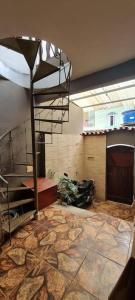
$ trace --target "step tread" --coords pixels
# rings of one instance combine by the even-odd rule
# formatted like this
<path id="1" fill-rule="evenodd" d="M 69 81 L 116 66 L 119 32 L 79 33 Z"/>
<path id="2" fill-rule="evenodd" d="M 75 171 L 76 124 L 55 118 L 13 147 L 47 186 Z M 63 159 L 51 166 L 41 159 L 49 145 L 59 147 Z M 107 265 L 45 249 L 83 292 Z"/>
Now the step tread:
<path id="1" fill-rule="evenodd" d="M 33 177 L 33 175 L 23 174 L 10 173 L 8 174 L 3 174 L 3 177 Z"/>
<path id="2" fill-rule="evenodd" d="M 60 132 L 50 132 L 42 131 L 38 130 L 40 131 L 36 130 L 35 132 L 37 133 L 48 134 L 52 135 L 53 134 L 63 134 Z"/>
<path id="3" fill-rule="evenodd" d="M 18 217 L 14 220 L 11 220 L 10 225 L 10 231 L 11 233 L 18 227 L 27 221 L 30 220 L 31 217 L 34 217 L 34 213 L 37 211 L 33 210 L 31 211 L 30 211 Z M 9 233 L 9 224 L 7 223 L 8 224 L 3 224 L 2 227 L 5 231 Z"/>
<path id="4" fill-rule="evenodd" d="M 34 202 L 35 199 L 34 198 L 30 198 L 28 199 L 23 199 L 15 201 L 10 202 L 9 205 L 9 209 L 10 209 L 21 206 L 22 205 L 32 202 Z M 1 203 L 0 206 L 0 211 L 3 211 L 8 209 L 8 203 Z"/>
<path id="5" fill-rule="evenodd" d="M 46 109 L 50 110 L 48 109 L 53 110 L 64 110 L 68 111 L 69 110 L 69 106 L 67 105 L 65 105 L 61 106 L 63 105 L 59 105 L 53 106 L 55 105 L 45 106 L 41 106 L 43 105 L 39 106 L 34 106 L 34 109 Z"/>
<path id="6" fill-rule="evenodd" d="M 20 165 L 29 166 L 33 166 L 33 164 L 28 162 L 20 162 L 22 163 L 17 162 L 17 163 L 14 164 L 16 165 Z"/>
<path id="7" fill-rule="evenodd" d="M 47 119 L 49 120 L 45 119 L 43 119 L 39 118 L 41 119 L 36 118 L 33 120 L 38 121 L 44 122 L 55 123 L 61 124 L 66 121 L 58 120 L 53 120 Z"/>
<path id="8" fill-rule="evenodd" d="M 8 189 L 8 193 L 9 192 L 21 191 L 31 189 L 27 187 L 9 187 Z M 3 187 L 0 188 L 0 193 L 7 192 L 7 188 Z"/>
<path id="9" fill-rule="evenodd" d="M 33 82 L 36 82 L 58 71 L 59 71 L 59 68 L 45 61 L 41 61 L 38 66 L 37 69 L 33 78 Z"/>
<path id="10" fill-rule="evenodd" d="M 68 94 L 68 90 L 67 89 L 64 85 L 61 84 L 50 88 L 42 89 L 35 89 L 34 94 L 35 95 L 45 95 L 60 94 Z"/>
<path id="11" fill-rule="evenodd" d="M 27 155 L 32 155 L 34 153 L 30 152 L 26 152 Z M 39 155 L 40 153 L 41 152 L 36 152 L 36 155 Z"/>
<path id="12" fill-rule="evenodd" d="M 38 142 L 35 143 L 38 144 L 45 144 L 43 145 L 48 144 L 52 144 L 52 142 L 48 143 L 49 142 L 42 142 L 38 141 Z"/>
<path id="13" fill-rule="evenodd" d="M 42 98 L 42 102 L 45 103 L 49 102 L 51 105 L 53 100 L 53 103 L 55 99 L 56 100 L 61 97 L 65 97 L 67 95 L 62 96 L 64 95 L 61 95 L 57 94 L 55 95 L 51 94 L 53 95 L 49 94 L 47 95 L 41 94 L 38 96 L 42 95 L 40 96 L 46 96 Z"/>
<path id="14" fill-rule="evenodd" d="M 49 134 L 50 135 L 54 133 L 52 132 L 50 132 L 37 130 L 34 132 L 38 133 Z"/>

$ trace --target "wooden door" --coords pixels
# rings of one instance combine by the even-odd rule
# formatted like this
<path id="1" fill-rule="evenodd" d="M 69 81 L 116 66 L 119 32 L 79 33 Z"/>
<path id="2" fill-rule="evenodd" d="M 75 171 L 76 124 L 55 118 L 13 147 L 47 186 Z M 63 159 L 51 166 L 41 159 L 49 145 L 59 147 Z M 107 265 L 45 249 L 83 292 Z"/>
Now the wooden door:
<path id="1" fill-rule="evenodd" d="M 133 185 L 134 163 L 134 148 L 125 146 L 116 146 L 108 148 L 107 149 L 107 199 L 109 200 L 113 200 L 117 202 L 121 202 L 127 204 L 131 204 L 133 201 Z"/>

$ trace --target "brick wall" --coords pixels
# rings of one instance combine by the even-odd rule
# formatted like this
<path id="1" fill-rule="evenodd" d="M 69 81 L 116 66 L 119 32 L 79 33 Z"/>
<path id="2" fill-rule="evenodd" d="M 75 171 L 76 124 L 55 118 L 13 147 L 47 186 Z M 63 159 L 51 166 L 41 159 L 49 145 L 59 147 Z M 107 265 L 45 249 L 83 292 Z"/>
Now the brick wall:
<path id="1" fill-rule="evenodd" d="M 64 173 L 65 172 L 69 174 L 72 178 L 81 179 L 83 178 L 82 172 L 83 168 L 83 137 L 79 135 L 73 135 L 69 134 L 69 135 L 64 134 L 62 135 L 54 135 L 53 138 L 53 144 L 51 145 L 46 145 L 46 172 L 47 174 L 49 169 L 55 171 L 55 180 L 58 181 L 59 177 L 63 175 Z"/>
<path id="2" fill-rule="evenodd" d="M 55 172 L 54 180 L 58 181 L 60 176 L 62 176 L 64 172 L 68 173 L 72 178 L 81 179 L 93 178 L 96 183 L 96 198 L 99 200 L 105 200 L 106 170 L 106 136 L 91 136 L 85 137 L 81 136 L 83 120 L 82 110 L 74 105 L 70 103 L 70 122 L 65 124 L 64 125 L 63 135 L 53 135 L 53 143 L 46 145 L 46 175 L 50 169 Z"/>
<path id="3" fill-rule="evenodd" d="M 106 190 L 105 192 L 106 182 L 106 135 L 102 135 L 104 136 L 88 136 L 84 137 L 84 171 L 85 177 L 92 178 L 95 180 L 96 186 L 96 199 L 99 200 L 105 200 L 105 196 Z"/>
<path id="4" fill-rule="evenodd" d="M 83 127 L 83 114 L 82 109 L 78 107 L 73 104 L 70 104 L 69 119 L 69 123 L 65 123 L 63 126 L 63 134 L 61 135 L 53 135 L 53 140 L 52 144 L 48 145 L 46 144 L 45 150 L 46 154 L 45 153 L 46 159 L 46 173 L 47 175 L 49 169 L 50 169 L 55 172 L 54 180 L 58 181 L 59 177 L 63 175 L 64 172 L 68 173 L 71 177 L 78 179 L 82 179 L 83 177 L 83 156 L 84 158 L 83 138 L 80 134 L 82 133 Z"/>

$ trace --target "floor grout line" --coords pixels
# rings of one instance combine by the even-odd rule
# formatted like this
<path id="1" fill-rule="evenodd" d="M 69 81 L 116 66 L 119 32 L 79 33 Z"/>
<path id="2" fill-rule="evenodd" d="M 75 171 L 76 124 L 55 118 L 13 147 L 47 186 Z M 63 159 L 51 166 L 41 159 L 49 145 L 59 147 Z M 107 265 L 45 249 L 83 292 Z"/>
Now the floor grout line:
<path id="1" fill-rule="evenodd" d="M 72 279 L 70 284 L 69 287 L 69 289 L 71 285 L 75 279 L 80 269 L 84 262 L 84 260 L 85 260 L 89 250 L 87 250 L 87 253 L 84 257 L 84 258 L 81 263 L 78 269 L 77 270 L 75 275 Z M 61 299 L 62 300 L 65 295 L 65 293 L 68 291 L 65 291 L 64 294 Z"/>

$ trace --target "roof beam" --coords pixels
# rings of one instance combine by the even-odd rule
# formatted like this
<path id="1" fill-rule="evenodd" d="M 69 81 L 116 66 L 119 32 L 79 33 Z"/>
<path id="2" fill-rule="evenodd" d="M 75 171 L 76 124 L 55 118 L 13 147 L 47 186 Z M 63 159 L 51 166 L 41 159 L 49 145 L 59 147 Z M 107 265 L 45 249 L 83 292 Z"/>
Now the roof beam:
<path id="1" fill-rule="evenodd" d="M 135 97 L 130 97 L 130 98 L 115 100 L 116 101 L 105 102 L 94 104 L 80 107 L 82 108 L 93 107 L 100 106 L 104 105 L 111 104 L 115 103 L 128 101 L 135 100 Z"/>
<path id="2" fill-rule="evenodd" d="M 70 95 L 98 88 L 113 84 L 118 83 L 132 79 L 135 79 L 135 58 L 132 59 L 127 61 L 116 65 L 88 75 L 75 79 L 71 81 L 70 91 Z"/>
<path id="3" fill-rule="evenodd" d="M 122 90 L 135 87 L 135 84 L 130 84 L 132 85 L 127 85 L 125 86 L 112 89 L 110 89 L 106 91 L 95 93 L 97 94 L 89 95 L 85 96 L 76 98 L 77 99 L 70 100 L 70 102 L 81 100 L 89 98 L 92 98 L 96 96 L 107 94 L 113 92 Z"/>

